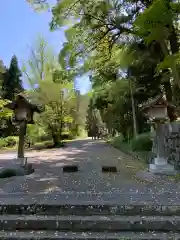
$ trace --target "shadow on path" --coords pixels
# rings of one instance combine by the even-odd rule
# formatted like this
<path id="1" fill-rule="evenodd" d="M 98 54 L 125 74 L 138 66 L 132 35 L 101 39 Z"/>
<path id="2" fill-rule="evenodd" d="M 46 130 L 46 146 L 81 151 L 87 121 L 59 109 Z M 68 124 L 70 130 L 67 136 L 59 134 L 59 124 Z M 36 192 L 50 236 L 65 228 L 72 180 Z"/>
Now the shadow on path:
<path id="1" fill-rule="evenodd" d="M 149 183 L 145 184 L 134 181 L 134 173 L 143 166 L 138 162 L 116 149 L 115 149 L 102 141 L 93 141 L 89 139 L 84 140 L 80 140 L 69 142 L 66 148 L 56 149 L 48 149 L 40 151 L 27 152 L 28 161 L 32 163 L 35 169 L 34 173 L 28 176 L 18 177 L 14 177 L 7 179 L 0 179 L 0 194 L 5 193 L 53 193 L 66 191 L 85 192 L 83 191 L 98 192 L 107 192 L 138 193 L 140 197 L 142 193 L 150 193 L 153 197 L 153 193 L 160 194 L 167 192 L 167 194 L 174 192 L 179 192 L 179 186 L 169 183 L 158 184 L 156 183 L 151 184 Z M 106 164 L 116 166 L 118 169 L 118 173 L 102 173 L 101 170 L 102 165 L 108 165 Z M 80 171 L 72 173 L 63 173 L 62 167 L 66 165 L 78 165 Z M 7 165 L 7 160 L 0 159 L 0 165 L 2 166 Z"/>

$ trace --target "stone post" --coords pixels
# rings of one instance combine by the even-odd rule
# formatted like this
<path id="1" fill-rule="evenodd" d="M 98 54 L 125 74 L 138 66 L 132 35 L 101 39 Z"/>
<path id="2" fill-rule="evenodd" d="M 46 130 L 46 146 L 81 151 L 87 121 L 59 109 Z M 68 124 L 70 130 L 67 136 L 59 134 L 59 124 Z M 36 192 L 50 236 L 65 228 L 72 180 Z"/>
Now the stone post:
<path id="1" fill-rule="evenodd" d="M 24 156 L 24 146 L 25 140 L 26 130 L 27 126 L 26 121 L 22 121 L 20 124 L 19 133 L 19 137 L 18 152 L 18 156 L 17 156 L 20 161 L 20 162 L 22 166 L 26 165 L 26 162 Z"/>
<path id="2" fill-rule="evenodd" d="M 158 123 L 157 122 L 156 127 L 154 139 L 154 152 L 156 155 L 156 157 L 154 159 L 154 163 L 152 164 L 150 164 L 149 171 L 154 173 L 169 174 L 171 174 L 170 175 L 175 173 L 175 170 L 173 165 L 168 164 L 168 157 L 166 153 L 166 148 L 164 142 L 164 134 L 166 130 L 166 124 L 162 124 Z"/>

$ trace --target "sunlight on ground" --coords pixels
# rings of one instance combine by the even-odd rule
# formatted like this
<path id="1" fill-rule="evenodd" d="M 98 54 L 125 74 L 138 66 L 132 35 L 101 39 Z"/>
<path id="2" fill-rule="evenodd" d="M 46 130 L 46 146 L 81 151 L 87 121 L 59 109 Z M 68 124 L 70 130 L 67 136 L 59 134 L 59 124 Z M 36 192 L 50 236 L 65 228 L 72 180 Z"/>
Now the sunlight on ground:
<path id="1" fill-rule="evenodd" d="M 59 191 L 75 191 L 79 190 L 98 191 L 98 189 L 104 191 L 108 191 L 108 189 L 116 189 L 126 185 L 127 184 L 134 184 L 136 172 L 137 172 L 145 167 L 142 163 L 111 147 L 102 141 L 82 140 L 80 141 L 73 141 L 68 144 L 67 148 L 55 149 L 48 149 L 40 151 L 33 151 L 28 153 L 28 162 L 33 164 L 35 171 L 33 174 L 23 177 L 19 177 L 11 178 L 8 180 L 0 182 L 0 187 L 1 191 L 12 192 L 52 192 L 56 190 Z M 78 165 L 79 170 L 78 172 L 70 173 L 63 173 L 62 167 L 66 165 L 73 165 Z M 119 171 L 116 173 L 102 173 L 102 166 L 106 166 L 104 165 L 116 166 Z M 0 160 L 0 164 L 6 164 L 8 160 Z"/>

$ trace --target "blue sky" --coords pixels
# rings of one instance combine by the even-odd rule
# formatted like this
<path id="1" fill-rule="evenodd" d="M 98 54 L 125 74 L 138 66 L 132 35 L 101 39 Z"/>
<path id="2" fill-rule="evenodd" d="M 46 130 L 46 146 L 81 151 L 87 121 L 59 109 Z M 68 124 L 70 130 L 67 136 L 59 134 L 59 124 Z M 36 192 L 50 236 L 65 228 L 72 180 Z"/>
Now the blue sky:
<path id="1" fill-rule="evenodd" d="M 64 33 L 62 29 L 52 32 L 49 31 L 49 23 L 51 20 L 51 12 L 45 12 L 37 13 L 27 4 L 26 0 L 5 0 L 7 1 L 2 1 L 0 11 L 0 23 L 1 35 L 0 54 L 0 58 L 6 66 L 9 66 L 10 58 L 15 54 L 18 58 L 20 64 L 21 66 L 21 62 L 27 59 L 29 54 L 28 46 L 30 46 L 34 43 L 36 39 L 38 34 L 42 34 L 48 42 L 54 49 L 57 55 L 65 39 Z M 77 85 L 80 89 L 83 94 L 89 87 L 89 82 L 86 76 L 77 80 Z"/>

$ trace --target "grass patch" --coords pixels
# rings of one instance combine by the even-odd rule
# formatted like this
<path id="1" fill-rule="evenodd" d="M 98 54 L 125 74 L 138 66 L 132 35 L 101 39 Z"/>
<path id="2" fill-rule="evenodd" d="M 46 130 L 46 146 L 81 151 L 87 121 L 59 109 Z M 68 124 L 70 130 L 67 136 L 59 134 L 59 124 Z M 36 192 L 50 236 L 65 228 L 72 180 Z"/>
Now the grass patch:
<path id="1" fill-rule="evenodd" d="M 37 143 L 36 143 L 30 148 L 33 149 L 37 150 L 48 149 L 58 148 L 62 148 L 66 147 L 66 142 L 70 141 L 72 140 L 66 140 L 68 141 L 64 141 L 57 143 L 59 144 L 54 145 L 53 142 L 54 141 L 45 141 Z"/>
<path id="2" fill-rule="evenodd" d="M 151 134 L 149 133 L 141 133 L 143 134 L 139 134 L 136 138 L 133 138 L 130 142 L 131 149 L 136 152 L 140 152 L 151 151 L 152 147 L 152 143 Z"/>
<path id="3" fill-rule="evenodd" d="M 152 146 L 152 142 L 150 138 L 150 134 L 148 133 L 142 133 L 144 134 L 140 134 L 136 139 L 132 139 L 132 140 L 128 142 L 124 140 L 122 136 L 119 136 L 108 140 L 107 142 L 108 142 L 114 147 L 122 151 L 123 152 L 128 154 L 136 158 L 145 164 L 147 164 L 149 163 L 149 159 L 151 152 Z"/>
<path id="4" fill-rule="evenodd" d="M 176 182 L 180 182 L 180 173 L 177 174 L 173 176 L 168 176 L 169 180 L 175 181 Z"/>
<path id="5" fill-rule="evenodd" d="M 2 150 L 6 150 L 4 151 L 9 150 L 16 150 L 18 145 L 18 136 L 9 136 L 5 138 L 0 138 L 0 149 Z"/>
<path id="6" fill-rule="evenodd" d="M 149 153 L 150 152 L 145 151 L 141 152 L 136 152 L 132 150 L 131 142 L 130 141 L 128 142 L 124 140 L 122 136 L 119 136 L 111 139 L 108 139 L 107 143 L 108 142 L 114 147 L 120 150 L 121 151 L 119 161 L 119 168 L 121 173 L 122 181 L 125 182 L 129 183 L 130 182 L 136 182 L 141 184 L 145 184 L 145 182 L 138 179 L 137 179 L 136 175 L 139 171 L 143 171 L 147 169 L 147 161 Z"/>

